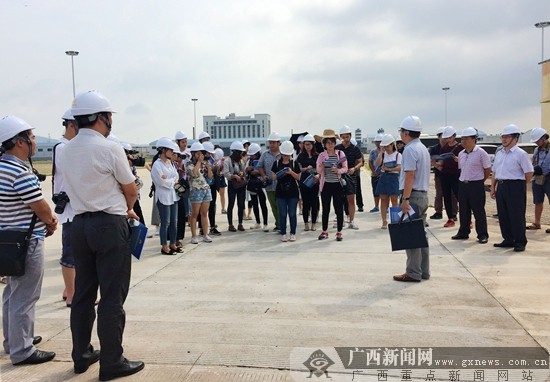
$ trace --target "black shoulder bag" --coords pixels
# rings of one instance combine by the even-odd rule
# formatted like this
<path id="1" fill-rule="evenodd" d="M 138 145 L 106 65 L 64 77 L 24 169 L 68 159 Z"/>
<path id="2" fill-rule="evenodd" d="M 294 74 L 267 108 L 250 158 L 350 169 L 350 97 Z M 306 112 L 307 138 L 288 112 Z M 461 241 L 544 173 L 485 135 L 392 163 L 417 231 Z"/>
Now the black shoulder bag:
<path id="1" fill-rule="evenodd" d="M 27 232 L 2 230 L 0 232 L 0 275 L 7 276 L 22 276 L 25 272 L 25 265 L 27 249 L 37 220 L 37 215 L 33 214 L 30 226 Z"/>

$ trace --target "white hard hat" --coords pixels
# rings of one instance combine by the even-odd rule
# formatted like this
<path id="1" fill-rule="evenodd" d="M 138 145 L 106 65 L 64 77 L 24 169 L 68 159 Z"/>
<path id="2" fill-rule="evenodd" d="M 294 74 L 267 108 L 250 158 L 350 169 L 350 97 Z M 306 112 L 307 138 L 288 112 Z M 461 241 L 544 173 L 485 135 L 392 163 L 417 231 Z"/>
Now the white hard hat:
<path id="1" fill-rule="evenodd" d="M 463 130 L 461 136 L 464 137 L 477 137 L 478 133 L 476 129 L 472 127 L 467 127 L 467 128 Z"/>
<path id="2" fill-rule="evenodd" d="M 242 139 L 244 140 L 241 140 L 241 142 L 243 145 L 244 146 L 246 144 L 250 144 L 250 141 L 246 139 Z"/>
<path id="3" fill-rule="evenodd" d="M 422 123 L 419 117 L 413 115 L 409 115 L 403 119 L 399 127 L 405 130 L 417 132 L 421 132 L 422 130 Z"/>
<path id="4" fill-rule="evenodd" d="M 303 142 L 315 142 L 315 138 L 310 134 L 306 134 L 303 138 Z"/>
<path id="5" fill-rule="evenodd" d="M 126 142 L 120 142 L 121 146 L 127 151 L 131 151 L 132 149 L 132 147 L 130 143 Z"/>
<path id="6" fill-rule="evenodd" d="M 205 150 L 210 153 L 213 154 L 215 153 L 215 148 L 213 143 L 209 142 L 205 142 L 203 143 L 202 143 Z"/>
<path id="7" fill-rule="evenodd" d="M 456 134 L 456 130 L 455 128 L 451 126 L 446 126 L 444 130 L 442 136 L 442 138 L 449 138 Z"/>
<path id="8" fill-rule="evenodd" d="M 349 142 L 355 146 L 357 146 L 357 142 L 356 139 L 352 138 L 349 140 L 351 141 Z"/>
<path id="9" fill-rule="evenodd" d="M 340 130 L 339 133 L 339 135 L 346 134 L 352 134 L 350 127 L 346 125 L 343 125 Z"/>
<path id="10" fill-rule="evenodd" d="M 235 141 L 231 143 L 230 148 L 231 151 L 235 150 L 238 151 L 245 151 L 244 147 L 241 141 Z"/>
<path id="11" fill-rule="evenodd" d="M 215 151 L 214 157 L 216 161 L 217 161 L 221 160 L 224 156 L 224 154 L 223 149 L 219 148 L 218 147 Z"/>
<path id="12" fill-rule="evenodd" d="M 303 142 L 304 138 L 304 135 L 300 135 L 297 139 L 297 141 L 298 143 Z"/>
<path id="13" fill-rule="evenodd" d="M 376 135 L 374 139 L 375 142 L 381 142 L 384 136 L 385 135 L 380 133 Z"/>
<path id="14" fill-rule="evenodd" d="M 395 142 L 395 141 L 394 137 L 390 134 L 385 134 L 380 144 L 380 146 L 387 146 Z"/>
<path id="15" fill-rule="evenodd" d="M 94 90 L 91 90 L 77 95 L 73 101 L 72 105 L 71 112 L 74 117 L 81 116 L 90 115 L 102 112 L 108 112 L 113 113 L 114 111 L 109 102 L 103 95 L 98 92 Z"/>
<path id="16" fill-rule="evenodd" d="M 12 115 L 4 116 L 0 121 L 0 144 L 15 137 L 18 134 L 24 131 L 35 129 L 23 120 L 17 117 Z"/>
<path id="17" fill-rule="evenodd" d="M 110 133 L 107 137 L 106 139 L 114 142 L 120 145 L 121 145 L 121 141 L 120 140 L 115 134 Z"/>
<path id="18" fill-rule="evenodd" d="M 174 151 L 175 151 L 179 148 L 178 147 L 170 138 L 166 137 L 159 138 L 156 144 L 157 150 L 158 150 L 162 148 L 170 149 Z"/>
<path id="19" fill-rule="evenodd" d="M 195 142 L 191 145 L 190 150 L 191 152 L 204 151 L 205 149 L 202 143 L 198 142 Z"/>
<path id="20" fill-rule="evenodd" d="M 210 136 L 207 132 L 203 131 L 199 133 L 198 139 L 200 140 L 206 138 L 210 138 Z"/>
<path id="21" fill-rule="evenodd" d="M 62 118 L 63 120 L 72 121 L 74 120 L 74 118 L 71 112 L 71 109 L 67 109 L 63 115 Z"/>
<path id="22" fill-rule="evenodd" d="M 534 128 L 531 132 L 531 137 L 530 141 L 533 143 L 537 142 L 540 139 L 547 134 L 546 130 L 545 130 L 542 128 Z"/>
<path id="23" fill-rule="evenodd" d="M 281 139 L 279 134 L 275 132 L 272 132 L 269 136 L 267 140 L 270 141 L 280 141 Z"/>
<path id="24" fill-rule="evenodd" d="M 187 139 L 187 135 L 183 132 L 181 131 L 177 131 L 175 135 L 175 140 L 178 140 Z"/>
<path id="25" fill-rule="evenodd" d="M 249 147 L 248 152 L 249 155 L 255 155 L 255 154 L 260 152 L 261 151 L 261 147 L 257 144 L 256 143 L 252 143 Z"/>
<path id="26" fill-rule="evenodd" d="M 508 124 L 503 130 L 501 134 L 501 135 L 520 134 L 521 134 L 518 127 L 514 124 Z"/>
<path id="27" fill-rule="evenodd" d="M 442 133 L 444 132 L 446 127 L 444 126 L 440 127 L 439 127 L 436 132 L 436 135 L 444 134 Z"/>
<path id="28" fill-rule="evenodd" d="M 281 154 L 286 155 L 293 155 L 294 153 L 294 146 L 292 142 L 290 141 L 283 141 L 281 145 L 279 151 L 280 149 Z"/>

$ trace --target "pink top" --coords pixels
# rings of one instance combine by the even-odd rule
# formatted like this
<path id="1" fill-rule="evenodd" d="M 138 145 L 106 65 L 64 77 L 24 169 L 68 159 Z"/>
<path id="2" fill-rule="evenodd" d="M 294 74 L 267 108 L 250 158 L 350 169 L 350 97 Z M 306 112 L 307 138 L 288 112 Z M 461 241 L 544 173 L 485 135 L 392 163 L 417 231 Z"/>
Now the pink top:
<path id="1" fill-rule="evenodd" d="M 329 157 L 328 153 L 325 151 L 320 153 L 317 159 L 316 166 L 316 170 L 320 177 L 320 192 L 322 192 L 324 186 L 325 180 L 325 176 L 323 162 L 326 161 Z M 346 160 L 344 160 L 341 165 L 341 168 L 338 168 L 338 178 L 340 175 L 348 172 L 348 165 Z M 345 154 L 340 150 L 335 150 L 335 154 L 337 155 L 338 159 L 345 158 Z"/>
<path id="2" fill-rule="evenodd" d="M 458 160 L 458 166 L 461 171 L 459 179 L 461 181 L 474 181 L 483 180 L 485 177 L 484 170 L 491 167 L 491 163 L 490 158 L 486 151 L 475 145 L 473 149 L 469 154 L 464 149 L 459 153 Z"/>

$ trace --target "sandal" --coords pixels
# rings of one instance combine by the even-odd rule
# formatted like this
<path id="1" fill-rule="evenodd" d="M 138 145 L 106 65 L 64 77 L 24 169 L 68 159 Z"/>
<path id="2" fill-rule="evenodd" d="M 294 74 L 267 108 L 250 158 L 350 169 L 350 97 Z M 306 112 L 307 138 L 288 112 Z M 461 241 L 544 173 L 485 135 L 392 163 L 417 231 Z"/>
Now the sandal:
<path id="1" fill-rule="evenodd" d="M 541 229 L 541 225 L 539 224 L 532 223 L 525 228 L 528 230 L 536 230 Z"/>
<path id="2" fill-rule="evenodd" d="M 387 225 L 388 223 L 387 222 L 383 222 L 383 226 L 382 224 L 381 229 L 387 229 Z"/>

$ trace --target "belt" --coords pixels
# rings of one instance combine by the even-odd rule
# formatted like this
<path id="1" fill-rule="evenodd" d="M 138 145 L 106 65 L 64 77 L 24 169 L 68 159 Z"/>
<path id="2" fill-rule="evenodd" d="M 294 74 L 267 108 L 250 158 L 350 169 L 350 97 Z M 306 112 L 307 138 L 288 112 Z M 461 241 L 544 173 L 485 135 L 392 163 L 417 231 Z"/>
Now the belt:
<path id="1" fill-rule="evenodd" d="M 84 218 L 89 218 L 98 216 L 103 215 L 108 215 L 106 212 L 102 211 L 98 211 L 94 212 L 87 212 L 80 214 L 76 215 L 76 216 Z"/>
<path id="2" fill-rule="evenodd" d="M 505 179 L 499 180 L 497 179 L 498 184 L 501 184 L 515 182 L 525 182 L 525 179 Z"/>
<path id="3" fill-rule="evenodd" d="M 412 192 L 427 193 L 427 191 L 419 190 L 417 190 L 413 189 Z"/>
<path id="4" fill-rule="evenodd" d="M 460 181 L 465 184 L 472 183 L 476 183 L 483 182 L 483 180 L 462 180 L 464 181 Z"/>

